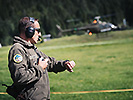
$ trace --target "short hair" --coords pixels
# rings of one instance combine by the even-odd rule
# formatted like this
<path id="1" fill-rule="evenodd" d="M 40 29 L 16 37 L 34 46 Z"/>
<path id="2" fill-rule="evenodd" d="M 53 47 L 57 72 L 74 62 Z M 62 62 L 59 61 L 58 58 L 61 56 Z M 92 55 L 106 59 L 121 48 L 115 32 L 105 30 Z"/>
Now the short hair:
<path id="1" fill-rule="evenodd" d="M 18 26 L 19 34 L 22 32 L 25 32 L 26 28 L 31 26 L 32 27 L 34 28 L 34 23 L 30 21 L 30 17 L 24 17 L 20 19 Z"/>

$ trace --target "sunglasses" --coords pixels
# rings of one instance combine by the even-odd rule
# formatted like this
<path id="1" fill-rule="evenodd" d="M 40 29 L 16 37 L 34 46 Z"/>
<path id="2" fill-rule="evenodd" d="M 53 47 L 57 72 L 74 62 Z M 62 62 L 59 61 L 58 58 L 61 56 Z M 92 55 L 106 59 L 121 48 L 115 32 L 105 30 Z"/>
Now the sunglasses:
<path id="1" fill-rule="evenodd" d="M 35 29 L 38 33 L 41 32 L 40 28 L 35 28 Z"/>

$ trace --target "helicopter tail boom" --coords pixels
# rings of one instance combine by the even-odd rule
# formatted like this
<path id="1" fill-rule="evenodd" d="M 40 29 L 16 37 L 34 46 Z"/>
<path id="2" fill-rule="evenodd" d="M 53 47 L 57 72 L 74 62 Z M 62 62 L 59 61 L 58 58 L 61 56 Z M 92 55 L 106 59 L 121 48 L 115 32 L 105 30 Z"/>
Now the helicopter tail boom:
<path id="1" fill-rule="evenodd" d="M 56 25 L 57 28 L 61 33 L 62 31 L 61 27 L 57 24 Z"/>

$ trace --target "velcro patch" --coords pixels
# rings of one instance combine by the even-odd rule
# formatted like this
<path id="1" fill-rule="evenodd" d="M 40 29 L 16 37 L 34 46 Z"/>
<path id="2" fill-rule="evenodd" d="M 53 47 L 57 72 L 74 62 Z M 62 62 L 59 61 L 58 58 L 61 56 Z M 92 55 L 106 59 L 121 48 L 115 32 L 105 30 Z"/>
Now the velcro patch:
<path id="1" fill-rule="evenodd" d="M 18 63 L 22 62 L 23 58 L 20 54 L 16 54 L 13 58 L 13 60 L 17 63 Z"/>

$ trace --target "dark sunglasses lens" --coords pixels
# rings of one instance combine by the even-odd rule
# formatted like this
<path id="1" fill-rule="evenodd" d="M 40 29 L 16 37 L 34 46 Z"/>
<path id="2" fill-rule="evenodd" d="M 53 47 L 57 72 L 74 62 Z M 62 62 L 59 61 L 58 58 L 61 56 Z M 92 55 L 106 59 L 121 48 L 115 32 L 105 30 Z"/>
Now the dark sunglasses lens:
<path id="1" fill-rule="evenodd" d="M 38 30 L 38 33 L 41 32 L 40 29 L 36 29 L 37 32 Z"/>

